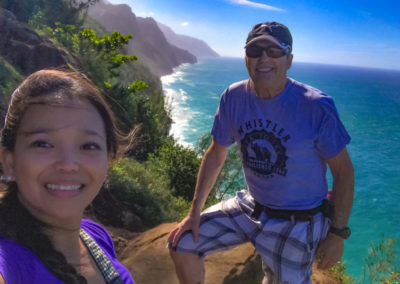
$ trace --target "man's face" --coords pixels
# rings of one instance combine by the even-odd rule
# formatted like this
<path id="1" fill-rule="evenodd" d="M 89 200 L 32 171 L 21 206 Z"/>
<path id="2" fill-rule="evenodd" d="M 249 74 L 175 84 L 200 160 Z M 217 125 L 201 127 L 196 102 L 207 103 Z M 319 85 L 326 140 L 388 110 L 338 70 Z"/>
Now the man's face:
<path id="1" fill-rule="evenodd" d="M 250 77 L 254 84 L 255 88 L 280 88 L 286 84 L 286 74 L 287 70 L 291 67 L 293 56 L 292 54 L 286 55 L 282 53 L 282 56 L 275 58 L 268 56 L 266 50 L 270 49 L 271 54 L 280 53 L 272 49 L 280 49 L 275 44 L 268 41 L 260 41 L 253 44 L 253 46 L 264 49 L 261 53 L 259 57 L 252 57 L 246 56 L 245 60 L 247 69 Z"/>

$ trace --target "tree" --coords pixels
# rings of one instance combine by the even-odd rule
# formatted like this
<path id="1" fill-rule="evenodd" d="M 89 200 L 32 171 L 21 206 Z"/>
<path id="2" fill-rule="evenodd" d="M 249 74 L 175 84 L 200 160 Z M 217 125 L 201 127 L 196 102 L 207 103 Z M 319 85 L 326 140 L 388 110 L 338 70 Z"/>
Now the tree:
<path id="1" fill-rule="evenodd" d="M 237 191 L 241 189 L 246 188 L 245 180 L 244 180 L 242 167 L 239 150 L 236 144 L 229 148 L 224 164 L 217 179 L 213 189 L 216 193 L 216 197 L 221 200 L 233 195 Z M 203 156 L 205 152 L 211 144 L 212 140 L 211 134 L 205 134 L 200 137 L 198 142 L 196 146 L 196 151 L 199 156 Z"/>
<path id="2" fill-rule="evenodd" d="M 148 167 L 162 176 L 166 176 L 170 182 L 169 186 L 173 195 L 177 197 L 179 196 L 183 198 L 187 201 L 191 201 L 192 200 L 196 183 L 197 175 L 201 161 L 194 151 L 179 144 L 171 138 L 167 138 L 164 142 L 163 146 L 154 154 L 149 154 Z"/>

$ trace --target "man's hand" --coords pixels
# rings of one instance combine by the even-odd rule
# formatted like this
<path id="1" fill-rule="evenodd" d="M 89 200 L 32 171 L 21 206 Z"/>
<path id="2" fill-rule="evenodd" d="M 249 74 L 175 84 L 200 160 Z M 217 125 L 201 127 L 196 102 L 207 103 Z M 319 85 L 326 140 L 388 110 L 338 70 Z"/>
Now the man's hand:
<path id="1" fill-rule="evenodd" d="M 181 236 L 184 232 L 188 231 L 192 231 L 192 234 L 193 240 L 196 244 L 198 241 L 198 234 L 200 222 L 200 216 L 199 214 L 193 215 L 189 215 L 184 218 L 170 234 L 168 240 L 172 245 L 172 247 L 175 247 Z"/>
<path id="2" fill-rule="evenodd" d="M 349 156 L 345 147 L 339 154 L 327 161 L 333 177 L 332 194 L 330 201 L 332 205 L 332 212 L 329 214 L 332 221 L 331 226 L 338 228 L 346 227 L 349 218 L 353 201 L 354 189 L 354 170 Z M 315 257 L 318 261 L 318 269 L 327 269 L 333 266 L 341 259 L 344 248 L 344 239 L 332 233 L 328 233 L 326 239 L 320 242 L 316 252 Z"/>
<path id="3" fill-rule="evenodd" d="M 318 269 L 327 269 L 331 267 L 337 263 L 341 259 L 344 249 L 344 239 L 329 232 L 325 240 L 321 241 L 319 245 L 315 254 L 315 258 L 318 262 Z"/>

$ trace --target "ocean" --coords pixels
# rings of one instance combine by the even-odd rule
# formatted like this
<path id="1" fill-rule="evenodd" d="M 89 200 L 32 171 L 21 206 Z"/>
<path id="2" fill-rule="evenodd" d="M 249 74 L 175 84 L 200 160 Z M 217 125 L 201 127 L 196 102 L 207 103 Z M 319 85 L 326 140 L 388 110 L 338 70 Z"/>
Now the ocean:
<path id="1" fill-rule="evenodd" d="M 397 253 L 396 266 L 400 271 L 400 100 L 400 71 L 385 70 L 294 62 L 287 76 L 313 86 L 333 97 L 341 118 L 352 139 L 347 147 L 355 168 L 355 198 L 349 225 L 353 231 L 350 239 L 346 240 L 343 259 L 346 263 L 347 272 L 359 279 L 364 273 L 364 259 L 372 242 L 377 243 L 383 238 L 397 239 L 395 246 Z M 170 131 L 181 143 L 190 147 L 195 145 L 200 136 L 210 131 L 221 93 L 231 83 L 248 78 L 243 59 L 231 58 L 200 60 L 196 65 L 184 64 L 175 69 L 173 74 L 162 77 L 163 87 L 167 101 L 171 108 L 172 117 L 174 122 Z M 327 178 L 331 185 L 331 175 Z"/>

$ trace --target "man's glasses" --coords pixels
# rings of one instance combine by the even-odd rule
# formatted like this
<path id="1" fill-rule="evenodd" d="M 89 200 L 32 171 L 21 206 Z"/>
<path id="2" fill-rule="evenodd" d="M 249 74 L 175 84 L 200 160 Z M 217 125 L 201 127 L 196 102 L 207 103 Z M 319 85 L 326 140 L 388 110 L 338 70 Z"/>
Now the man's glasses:
<path id="1" fill-rule="evenodd" d="M 262 56 L 262 52 L 265 51 L 268 57 L 273 58 L 278 58 L 283 56 L 289 54 L 289 50 L 273 46 L 266 47 L 262 47 L 255 45 L 251 45 L 247 47 L 246 47 L 245 51 L 247 56 L 253 58 L 257 58 Z"/>

